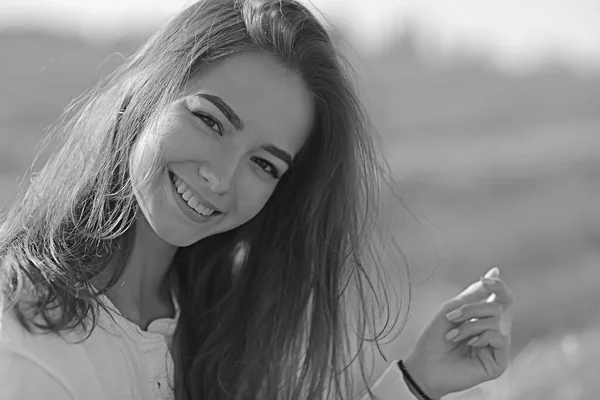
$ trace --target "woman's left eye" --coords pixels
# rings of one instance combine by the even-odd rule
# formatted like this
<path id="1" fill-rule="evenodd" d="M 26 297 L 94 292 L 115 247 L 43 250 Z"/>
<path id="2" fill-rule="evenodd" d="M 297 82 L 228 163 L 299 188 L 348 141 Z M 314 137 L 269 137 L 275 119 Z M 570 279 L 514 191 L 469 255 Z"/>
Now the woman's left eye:
<path id="1" fill-rule="evenodd" d="M 253 157 L 252 160 L 255 163 L 262 169 L 266 172 L 268 173 L 275 178 L 278 179 L 280 178 L 280 174 L 278 170 L 273 164 L 266 160 L 258 157 Z"/>

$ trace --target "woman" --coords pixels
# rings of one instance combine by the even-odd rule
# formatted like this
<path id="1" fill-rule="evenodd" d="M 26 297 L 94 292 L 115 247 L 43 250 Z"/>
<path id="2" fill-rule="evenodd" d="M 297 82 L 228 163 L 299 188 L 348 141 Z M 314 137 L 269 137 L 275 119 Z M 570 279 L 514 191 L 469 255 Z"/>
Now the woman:
<path id="1" fill-rule="evenodd" d="M 375 243 L 370 239 L 380 176 L 361 111 L 338 60 L 330 37 L 310 12 L 294 1 L 238 1 L 206 0 L 190 6 L 155 35 L 102 85 L 87 95 L 57 129 L 66 142 L 32 182 L 23 198 L 10 211 L 1 230 L 2 281 L 4 304 L 0 342 L 0 386 L 5 399 L 298 399 L 351 398 L 349 365 L 361 350 L 368 320 L 365 286 L 369 284 L 362 262 Z M 390 400 L 424 394 L 434 399 L 499 376 L 507 366 L 508 336 L 500 331 L 500 322 L 511 295 L 494 271 L 445 304 L 400 366 L 393 363 L 367 394 Z M 352 297 L 361 307 L 350 316 L 343 307 Z M 358 348 L 350 341 L 357 336 Z"/>

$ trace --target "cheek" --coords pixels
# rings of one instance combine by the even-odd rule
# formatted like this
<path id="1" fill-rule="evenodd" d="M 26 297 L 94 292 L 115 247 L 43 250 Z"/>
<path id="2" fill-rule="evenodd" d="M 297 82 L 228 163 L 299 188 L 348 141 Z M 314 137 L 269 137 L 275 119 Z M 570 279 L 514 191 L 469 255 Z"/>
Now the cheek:
<path id="1" fill-rule="evenodd" d="M 252 179 L 254 180 L 243 181 L 236 185 L 236 216 L 239 220 L 239 224 L 243 224 L 257 215 L 265 205 L 271 196 L 276 186 L 275 184 L 271 184 L 263 181 L 257 182 L 257 178 Z"/>

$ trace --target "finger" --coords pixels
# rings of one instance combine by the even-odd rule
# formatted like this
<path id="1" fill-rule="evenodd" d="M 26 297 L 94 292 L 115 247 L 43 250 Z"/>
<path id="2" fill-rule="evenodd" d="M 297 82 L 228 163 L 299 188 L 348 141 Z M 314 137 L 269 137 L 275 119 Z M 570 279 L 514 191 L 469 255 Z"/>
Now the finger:
<path id="1" fill-rule="evenodd" d="M 451 311 L 460 307 L 466 304 L 473 303 L 481 302 L 487 299 L 492 293 L 489 289 L 485 287 L 481 281 L 476 281 L 470 285 L 462 292 L 453 298 L 448 301 L 444 304 L 443 309 L 447 312 Z"/>
<path id="2" fill-rule="evenodd" d="M 503 305 L 497 302 L 486 303 L 472 303 L 464 305 L 446 314 L 446 318 L 450 321 L 456 323 L 467 321 L 474 318 L 501 317 L 503 310 Z"/>
<path id="3" fill-rule="evenodd" d="M 484 332 L 477 336 L 475 336 L 468 341 L 467 344 L 474 347 L 481 347 L 490 346 L 496 349 L 506 349 L 510 347 L 510 336 L 502 334 L 503 333 L 493 330 L 489 330 Z"/>
<path id="4" fill-rule="evenodd" d="M 470 344 L 472 348 L 481 350 L 478 355 L 482 362 L 485 366 L 491 378 L 495 378 L 501 375 L 508 367 L 510 352 L 510 337 L 495 331 L 486 331 L 480 335 L 475 343 Z"/>
<path id="5" fill-rule="evenodd" d="M 489 283 L 489 280 L 496 279 L 500 278 L 499 277 L 499 270 L 498 266 L 494 266 L 480 279 L 483 283 L 486 279 Z M 495 301 L 496 300 L 496 296 L 493 292 L 485 301 L 490 303 Z"/>
<path id="6" fill-rule="evenodd" d="M 490 295 L 496 295 L 483 285 L 482 281 L 481 279 L 468 286 L 465 290 L 449 301 L 444 306 L 444 310 L 450 311 L 459 307 L 465 304 L 480 302 L 490 298 Z M 492 279 L 499 277 L 499 271 L 498 267 L 493 267 L 483 276 Z"/>
<path id="7" fill-rule="evenodd" d="M 500 318 L 496 317 L 490 317 L 481 319 L 471 320 L 463 323 L 459 326 L 449 331 L 446 335 L 446 339 L 453 342 L 458 342 L 473 336 L 479 335 L 488 330 L 494 330 L 499 331 L 501 330 L 500 323 Z"/>
<path id="8" fill-rule="evenodd" d="M 493 267 L 484 274 L 484 278 L 499 278 L 499 271 L 500 273 L 498 266 L 495 266 Z"/>
<path id="9" fill-rule="evenodd" d="M 514 300 L 514 296 L 507 286 L 506 283 L 499 278 L 488 278 L 484 277 L 481 280 L 483 286 L 490 292 L 495 295 L 494 299 L 491 301 L 496 301 L 503 305 L 505 309 L 511 306 Z"/>

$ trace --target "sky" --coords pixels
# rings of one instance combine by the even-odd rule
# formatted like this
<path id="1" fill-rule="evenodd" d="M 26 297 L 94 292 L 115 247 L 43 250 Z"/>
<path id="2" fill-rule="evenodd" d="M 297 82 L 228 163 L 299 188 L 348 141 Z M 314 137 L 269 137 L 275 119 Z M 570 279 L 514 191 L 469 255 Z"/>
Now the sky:
<path id="1" fill-rule="evenodd" d="M 330 18 L 352 28 L 353 37 L 367 49 L 381 50 L 392 34 L 401 32 L 409 26 L 418 29 L 423 54 L 442 56 L 468 51 L 485 55 L 500 67 L 518 69 L 534 67 L 549 59 L 561 61 L 574 69 L 594 72 L 600 70 L 600 0 L 310 0 L 312 5 Z M 76 34 L 96 41 L 111 40 L 120 35 L 160 24 L 193 1 L 189 0 L 0 0 L 0 28 L 31 26 L 40 26 Z"/>

